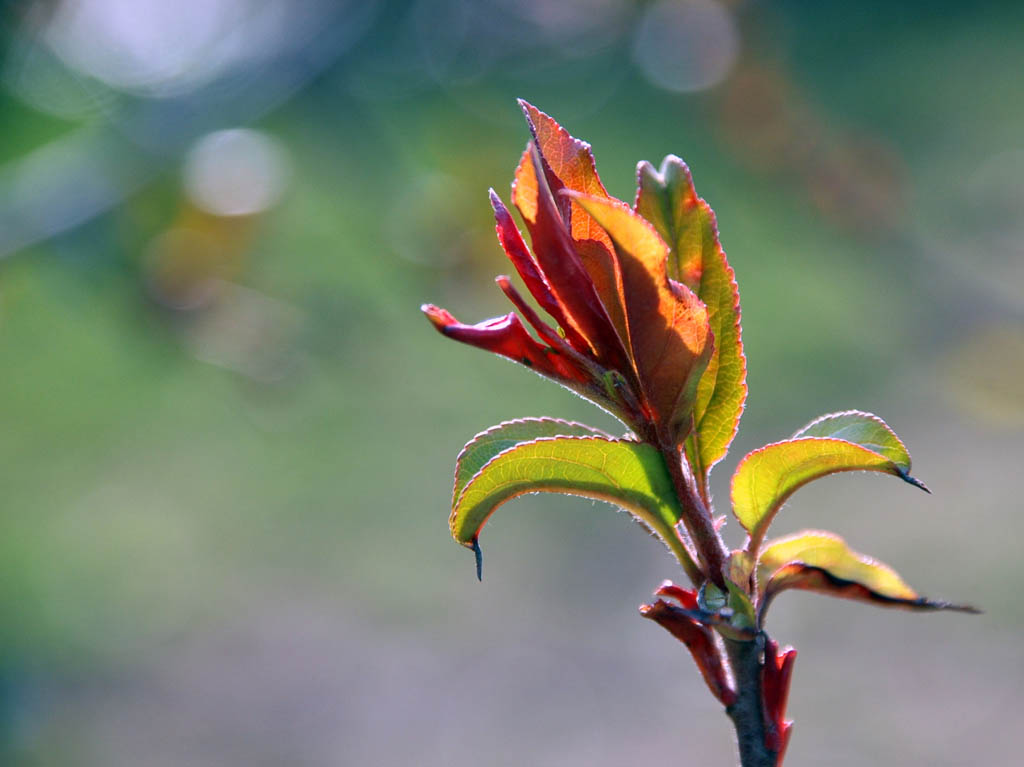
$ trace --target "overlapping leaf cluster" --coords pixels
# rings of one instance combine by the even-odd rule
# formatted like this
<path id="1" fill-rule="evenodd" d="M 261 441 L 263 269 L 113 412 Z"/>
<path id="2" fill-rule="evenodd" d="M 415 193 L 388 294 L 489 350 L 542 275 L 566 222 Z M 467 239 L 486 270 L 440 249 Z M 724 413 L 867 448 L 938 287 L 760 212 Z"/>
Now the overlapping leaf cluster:
<path id="1" fill-rule="evenodd" d="M 719 239 L 714 212 L 697 195 L 687 165 L 669 155 L 657 169 L 645 162 L 638 164 L 636 197 L 632 206 L 610 197 L 598 177 L 589 145 L 572 137 L 550 117 L 521 101 L 532 136 L 515 172 L 511 198 L 531 238 L 529 248 L 500 196 L 490 191 L 499 241 L 536 304 L 551 318 L 545 321 L 504 275 L 497 282 L 518 311 L 474 325 L 460 323 L 447 311 L 431 305 L 422 308 L 445 336 L 503 355 L 583 395 L 619 418 L 631 431 L 619 439 L 586 426 L 547 417 L 505 422 L 474 437 L 458 457 L 450 527 L 458 542 L 479 552 L 478 535 L 491 513 L 503 503 L 525 493 L 548 491 L 604 500 L 630 512 L 664 541 L 693 582 L 693 590 L 666 582 L 643 612 L 688 645 L 711 691 L 727 706 L 736 697 L 716 633 L 733 642 L 753 641 L 763 629 L 766 609 L 779 592 L 794 588 L 907 609 L 970 609 L 923 599 L 889 567 L 854 551 L 835 534 L 810 530 L 766 542 L 767 529 L 786 500 L 804 484 L 836 472 L 867 470 L 890 474 L 924 489 L 910 474 L 910 455 L 895 433 L 877 416 L 851 410 L 818 418 L 789 439 L 753 451 L 741 460 L 732 479 L 732 511 L 748 535 L 744 546 L 729 553 L 718 535 L 707 487 L 711 468 L 723 458 L 736 432 L 747 391 L 737 286 Z M 762 674 L 767 738 L 780 760 L 790 729 L 783 713 L 795 652 L 771 646 Z"/>

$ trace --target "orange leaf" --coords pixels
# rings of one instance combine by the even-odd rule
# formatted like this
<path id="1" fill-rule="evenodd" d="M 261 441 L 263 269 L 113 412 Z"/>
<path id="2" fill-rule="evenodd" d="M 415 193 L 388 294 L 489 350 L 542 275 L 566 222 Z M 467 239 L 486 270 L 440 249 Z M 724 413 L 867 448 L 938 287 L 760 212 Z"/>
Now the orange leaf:
<path id="1" fill-rule="evenodd" d="M 573 137 L 552 118 L 524 101 L 519 101 L 525 115 L 542 161 L 545 179 L 557 204 L 580 259 L 621 339 L 625 344 L 626 333 L 620 276 L 612 242 L 608 235 L 581 206 L 560 194 L 561 190 L 566 189 L 611 199 L 599 178 L 589 144 Z M 537 196 L 539 192 L 536 170 L 530 156 L 532 150 L 528 147 L 517 168 L 513 188 L 513 202 L 530 226 L 535 224 L 538 211 Z"/>
<path id="2" fill-rule="evenodd" d="M 564 309 L 567 321 L 587 342 L 596 354 L 606 365 L 619 370 L 630 370 L 624 344 L 610 318 L 608 312 L 578 254 L 553 197 L 542 169 L 543 161 L 536 149 L 535 145 L 531 144 L 530 154 L 533 170 L 531 181 L 534 193 L 530 200 L 535 206 L 533 219 L 520 209 L 531 235 L 534 254 L 554 296 Z M 513 191 L 513 200 L 518 201 L 522 196 L 518 179 Z"/>
<path id="3" fill-rule="evenodd" d="M 621 269 L 630 351 L 639 379 L 642 392 L 654 413 L 656 422 L 679 444 L 689 430 L 691 410 L 697 383 L 706 366 L 713 348 L 713 340 L 709 325 L 707 308 L 689 288 L 668 278 L 666 263 L 668 248 L 650 224 L 622 203 L 569 191 L 565 193 L 574 198 L 608 233 L 614 242 Z"/>

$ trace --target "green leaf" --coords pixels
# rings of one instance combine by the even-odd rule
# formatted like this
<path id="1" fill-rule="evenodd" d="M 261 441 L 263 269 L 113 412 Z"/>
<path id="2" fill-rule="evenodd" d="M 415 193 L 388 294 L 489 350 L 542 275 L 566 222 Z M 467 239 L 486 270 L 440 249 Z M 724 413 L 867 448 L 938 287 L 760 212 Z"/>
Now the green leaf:
<path id="1" fill-rule="evenodd" d="M 733 477 L 731 491 L 734 514 L 750 535 L 747 550 L 755 554 L 775 514 L 794 492 L 808 482 L 837 472 L 867 470 L 891 474 L 925 490 L 925 486 L 910 475 L 910 457 L 902 443 L 883 421 L 870 414 L 852 411 L 823 417 L 813 422 L 799 432 L 795 438 L 766 446 L 750 453 L 741 461 Z"/>
<path id="2" fill-rule="evenodd" d="M 674 528 L 681 515 L 671 479 L 660 453 L 649 444 L 597 436 L 555 436 L 517 444 L 492 457 L 466 484 L 454 504 L 450 520 L 450 529 L 456 541 L 477 551 L 479 533 L 490 515 L 502 504 L 520 495 L 542 491 L 581 496 L 607 502 L 624 508 L 654 531 L 669 547 L 690 574 L 696 572 L 696 567 Z"/>
<path id="3" fill-rule="evenodd" d="M 703 485 L 713 465 L 723 458 L 735 435 L 746 397 L 746 364 L 741 337 L 739 294 L 734 275 L 720 243 L 715 215 L 709 205 L 697 196 L 689 169 L 680 158 L 668 155 L 657 172 L 648 162 L 638 165 L 638 187 L 635 210 L 652 224 L 670 248 L 668 275 L 693 289 L 708 308 L 710 325 L 715 341 L 711 359 L 698 385 L 694 410 L 695 430 L 687 445 L 688 457 Z"/>
<path id="4" fill-rule="evenodd" d="M 833 596 L 898 608 L 921 610 L 956 610 L 966 612 L 978 612 L 974 608 L 926 599 L 913 589 L 890 567 L 851 549 L 843 539 L 831 533 L 819 531 L 805 531 L 768 542 L 761 554 L 758 564 L 758 579 L 760 586 L 762 615 L 777 594 L 786 589 L 810 590 Z"/>
<path id="5" fill-rule="evenodd" d="M 749 596 L 737 585 L 726 578 L 726 590 L 722 590 L 710 581 L 703 583 L 697 595 L 697 611 L 691 614 L 692 617 L 716 629 L 722 636 L 735 641 L 750 641 L 755 638 L 757 631 L 755 611 Z"/>
<path id="6" fill-rule="evenodd" d="M 904 444 L 882 419 L 872 414 L 860 411 L 853 410 L 821 416 L 794 434 L 793 438 L 810 437 L 818 437 L 842 439 L 862 446 L 887 458 L 902 469 L 904 473 L 909 473 L 911 462 L 910 456 Z"/>
<path id="7" fill-rule="evenodd" d="M 743 630 L 757 630 L 757 622 L 754 607 L 748 594 L 739 586 L 727 578 L 725 582 L 729 593 L 728 605 L 733 611 L 731 623 L 734 627 Z"/>
<path id="8" fill-rule="evenodd" d="M 555 418 L 525 418 L 501 423 L 478 434 L 463 447 L 456 460 L 455 481 L 453 495 L 453 506 L 457 503 L 467 483 L 494 457 L 517 444 L 534 440 L 543 437 L 566 436 L 596 436 L 611 437 L 602 431 L 586 425 Z"/>

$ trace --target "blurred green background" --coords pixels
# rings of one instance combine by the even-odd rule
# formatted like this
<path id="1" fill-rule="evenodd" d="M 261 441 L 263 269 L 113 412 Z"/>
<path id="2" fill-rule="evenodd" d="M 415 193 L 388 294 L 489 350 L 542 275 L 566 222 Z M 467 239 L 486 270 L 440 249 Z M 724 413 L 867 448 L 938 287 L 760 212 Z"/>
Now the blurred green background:
<path id="1" fill-rule="evenodd" d="M 732 765 L 730 728 L 680 646 L 634 611 L 663 577 L 681 578 L 660 546 L 611 509 L 557 496 L 520 499 L 488 525 L 484 583 L 473 578 L 472 556 L 449 540 L 446 524 L 454 456 L 471 435 L 505 418 L 550 414 L 614 428 L 605 414 L 505 361 L 440 339 L 417 310 L 430 300 L 473 322 L 508 310 L 491 277 L 511 271 L 494 239 L 486 188 L 505 194 L 528 133 L 513 99 L 524 96 L 591 143 L 609 191 L 631 200 L 635 162 L 676 152 L 690 164 L 699 192 L 713 205 L 740 286 L 751 391 L 739 438 L 712 480 L 724 508 L 730 472 L 745 451 L 786 436 L 820 413 L 856 407 L 881 414 L 908 443 L 932 497 L 885 478 L 842 475 L 801 491 L 778 520 L 778 532 L 826 526 L 896 568 L 926 595 L 981 605 L 984 616 L 911 615 L 799 594 L 778 601 L 768 629 L 800 650 L 789 713 L 797 722 L 786 765 L 1014 764 L 1024 677 L 1019 469 L 1024 421 L 1024 6 L 1018 3 L 882 2 L 843 3 L 583 0 L 21 0 L 0 4 L 0 520 L 0 763 L 15 765 Z"/>

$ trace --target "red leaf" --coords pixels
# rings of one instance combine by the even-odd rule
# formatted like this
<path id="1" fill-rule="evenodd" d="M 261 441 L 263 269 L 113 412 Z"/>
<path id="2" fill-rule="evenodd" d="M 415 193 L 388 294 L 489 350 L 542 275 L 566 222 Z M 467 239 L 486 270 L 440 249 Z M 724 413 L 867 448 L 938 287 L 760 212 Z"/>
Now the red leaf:
<path id="1" fill-rule="evenodd" d="M 791 646 L 780 652 L 778 642 L 768 638 L 764 653 L 765 660 L 762 669 L 762 692 L 766 722 L 766 746 L 777 754 L 776 766 L 781 766 L 791 732 L 792 722 L 784 719 L 786 711 L 793 667 L 797 652 Z"/>
<path id="2" fill-rule="evenodd" d="M 685 608 L 692 610 L 698 609 L 698 605 L 695 591 L 678 586 L 669 580 L 665 580 L 654 593 L 657 596 L 665 596 L 676 600 Z"/>
<path id="3" fill-rule="evenodd" d="M 686 615 L 678 608 L 660 599 L 654 603 L 640 606 L 640 611 L 643 617 L 653 620 L 686 645 L 712 694 L 727 707 L 736 701 L 736 693 L 730 686 L 712 630 Z"/>
<path id="4" fill-rule="evenodd" d="M 542 308 L 555 320 L 565 333 L 570 344 L 579 351 L 585 352 L 589 345 L 568 321 L 562 307 L 552 293 L 546 279 L 531 255 L 509 212 L 492 188 L 489 193 L 496 220 L 496 229 L 501 245 L 531 294 Z"/>
<path id="5" fill-rule="evenodd" d="M 459 322 L 447 311 L 433 305 L 424 305 L 421 309 L 440 332 L 444 335 L 467 344 L 499 354 L 527 366 L 542 374 L 559 380 L 580 381 L 587 380 L 577 369 L 556 350 L 540 344 L 529 334 L 515 313 L 492 319 L 473 325 L 467 325 Z"/>

